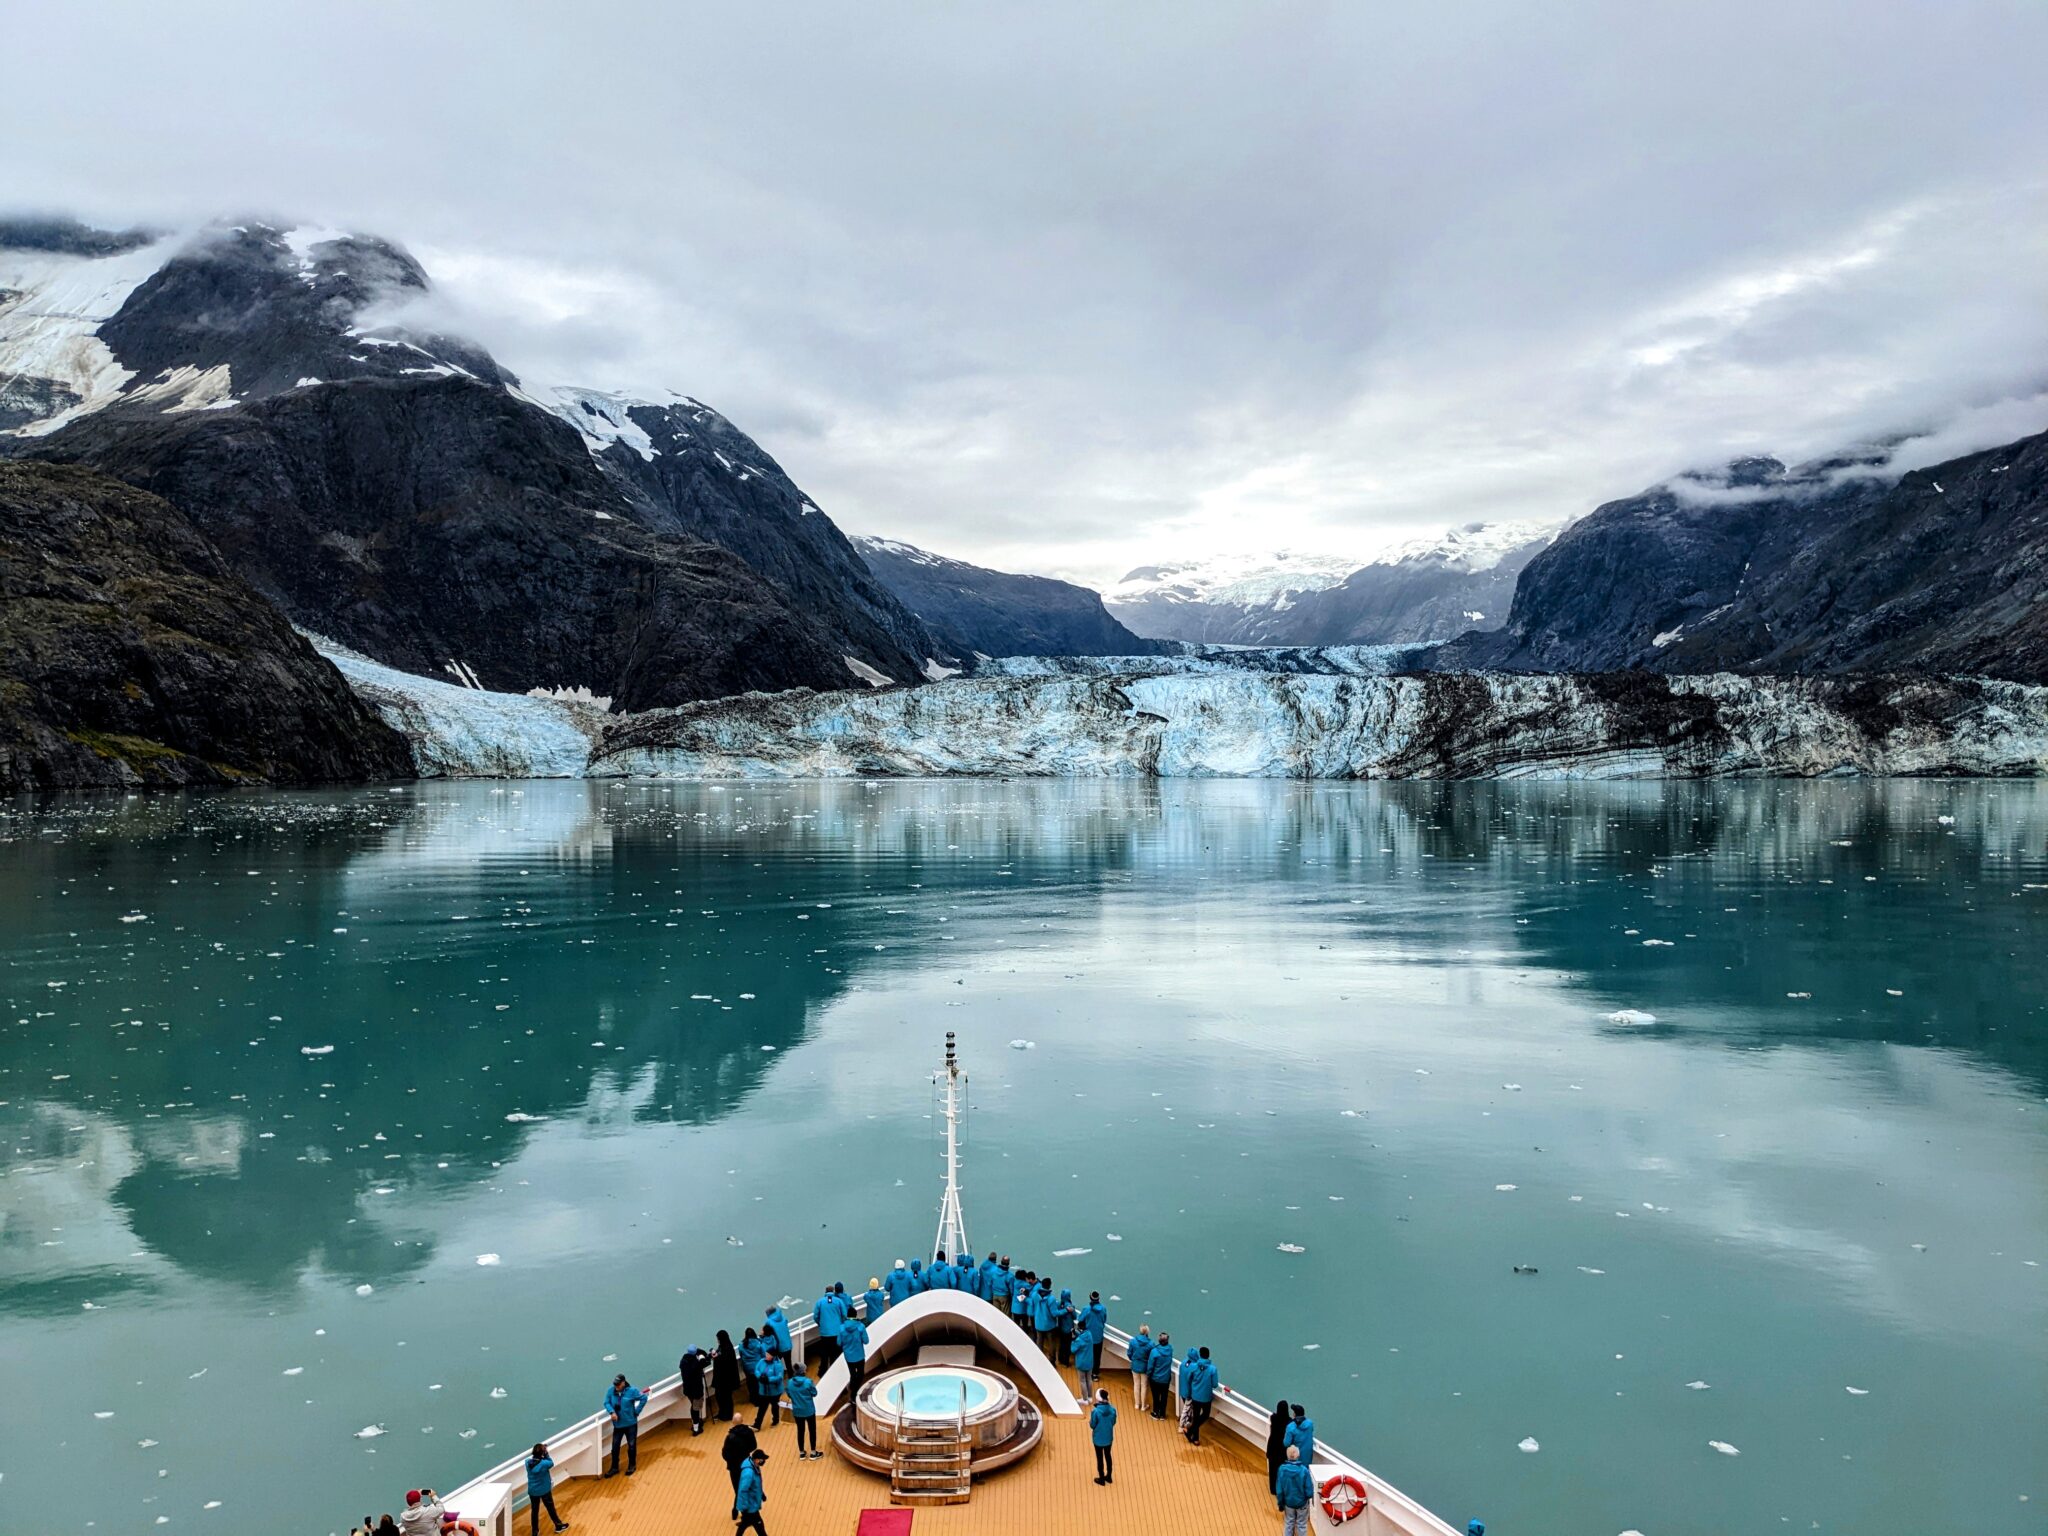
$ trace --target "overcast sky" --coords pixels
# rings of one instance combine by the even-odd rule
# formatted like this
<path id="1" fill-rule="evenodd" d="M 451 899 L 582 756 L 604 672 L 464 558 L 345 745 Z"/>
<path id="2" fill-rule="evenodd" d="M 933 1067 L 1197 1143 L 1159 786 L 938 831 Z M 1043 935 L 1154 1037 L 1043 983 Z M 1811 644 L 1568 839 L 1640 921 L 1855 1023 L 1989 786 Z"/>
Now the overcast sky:
<path id="1" fill-rule="evenodd" d="M 1002 566 L 1110 581 L 1134 563 L 1278 547 L 1345 553 L 1475 519 L 1568 517 L 1686 466 L 1752 450 L 1799 456 L 1878 432 L 1930 431 L 1941 449 L 2048 427 L 2048 5 L 2036 0 L 1714 0 L 1700 4 L 1460 3 L 858 5 L 137 3 L 20 13 L 0 50 L 0 203 L 123 222 L 264 213 L 385 233 L 422 257 L 467 329 L 529 380 L 696 394 L 755 435 L 839 523 Z"/>

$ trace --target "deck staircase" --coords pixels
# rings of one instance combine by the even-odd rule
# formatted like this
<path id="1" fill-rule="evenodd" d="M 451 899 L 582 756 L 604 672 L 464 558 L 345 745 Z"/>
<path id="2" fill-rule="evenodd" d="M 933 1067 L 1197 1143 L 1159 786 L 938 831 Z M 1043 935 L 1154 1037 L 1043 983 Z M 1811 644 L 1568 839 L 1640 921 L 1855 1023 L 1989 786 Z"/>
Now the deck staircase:
<path id="1" fill-rule="evenodd" d="M 891 1463 L 891 1502 L 900 1505 L 965 1503 L 971 1495 L 972 1440 L 962 1426 L 950 1424 L 922 1426 L 900 1425 Z"/>

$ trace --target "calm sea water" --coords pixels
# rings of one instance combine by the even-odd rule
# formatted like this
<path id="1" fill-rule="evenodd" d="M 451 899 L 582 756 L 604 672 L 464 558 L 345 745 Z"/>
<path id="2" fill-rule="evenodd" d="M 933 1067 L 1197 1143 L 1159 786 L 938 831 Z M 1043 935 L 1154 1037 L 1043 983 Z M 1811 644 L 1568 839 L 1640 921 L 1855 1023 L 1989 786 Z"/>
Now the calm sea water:
<path id="1" fill-rule="evenodd" d="M 853 1286 L 931 1238 L 939 1167 L 929 1074 L 945 1029 L 958 1031 L 972 1078 L 965 1208 L 971 1235 L 1216 1355 L 1228 1384 L 1305 1401 L 1329 1438 L 1458 1523 L 1480 1514 L 1497 1533 L 2042 1530 L 2048 1485 L 2048 790 L 2027 783 L 1587 786 L 994 783 L 695 787 L 553 783 L 64 802 L 0 814 L 0 1528 L 15 1530 L 337 1530 L 423 1481 L 445 1488 L 595 1407 L 613 1370 L 657 1378 L 686 1344 L 838 1278 Z"/>

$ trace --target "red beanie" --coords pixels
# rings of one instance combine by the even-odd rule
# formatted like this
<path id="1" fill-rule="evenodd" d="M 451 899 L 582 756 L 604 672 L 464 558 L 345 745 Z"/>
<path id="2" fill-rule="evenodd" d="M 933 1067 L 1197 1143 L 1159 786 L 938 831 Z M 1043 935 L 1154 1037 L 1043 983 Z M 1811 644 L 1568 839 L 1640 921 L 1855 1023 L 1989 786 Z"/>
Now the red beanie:
<path id="1" fill-rule="evenodd" d="M 409 1490 L 406 1494 L 406 1501 L 409 1506 L 415 1505 L 419 1503 L 422 1496 L 420 1490 Z"/>

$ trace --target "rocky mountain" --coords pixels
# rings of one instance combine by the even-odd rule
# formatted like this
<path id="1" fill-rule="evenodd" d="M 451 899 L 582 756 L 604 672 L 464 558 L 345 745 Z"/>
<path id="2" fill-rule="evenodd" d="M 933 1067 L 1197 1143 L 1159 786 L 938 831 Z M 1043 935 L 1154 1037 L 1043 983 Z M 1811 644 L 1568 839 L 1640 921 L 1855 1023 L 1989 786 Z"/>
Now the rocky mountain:
<path id="1" fill-rule="evenodd" d="M 942 556 L 899 541 L 856 536 L 854 545 L 876 577 L 925 623 L 958 665 L 980 657 L 1041 656 L 1145 656 L 1178 648 L 1169 644 L 1139 637 L 1109 615 L 1098 592 L 1053 578 L 1000 572 Z"/>
<path id="2" fill-rule="evenodd" d="M 2048 433 L 1901 475 L 1885 473 L 1880 450 L 1843 455 L 1791 469 L 1769 457 L 1740 460 L 1717 472 L 1688 475 L 1600 508 L 1572 526 L 1523 570 L 1504 629 L 1461 637 L 1437 650 L 1432 666 L 1560 671 L 1640 667 L 1663 672 L 1827 673 L 1902 670 L 1983 674 L 2032 682 L 2048 681 Z"/>
<path id="3" fill-rule="evenodd" d="M 1491 627 L 1504 619 L 1518 574 L 1555 536 L 1555 528 L 1535 523 L 1474 523 L 1433 538 L 1404 543 L 1366 562 L 1330 557 L 1275 556 L 1270 562 L 1215 561 L 1194 565 L 1148 567 L 1133 571 L 1104 596 L 1112 612 L 1139 633 L 1182 640 L 1268 646 L 1419 644 L 1445 640 L 1475 627 Z"/>
<path id="4" fill-rule="evenodd" d="M 840 533 L 751 440 L 693 400 L 648 405 L 579 391 L 526 390 L 480 348 L 417 323 L 429 280 L 412 257 L 387 241 L 329 231 L 236 224 L 189 237 L 106 236 L 46 222 L 0 226 L 0 452 L 98 467 L 163 495 L 211 536 L 231 563 L 294 622 L 401 669 L 437 671 L 496 689 L 581 685 L 631 708 L 754 688 L 855 686 L 918 679 L 937 642 L 873 577 Z"/>
<path id="5" fill-rule="evenodd" d="M 78 468 L 0 462 L 0 790 L 207 784 L 290 783 L 411 778 L 414 764 L 405 740 L 376 716 L 343 680 L 171 505 L 113 479 Z"/>

